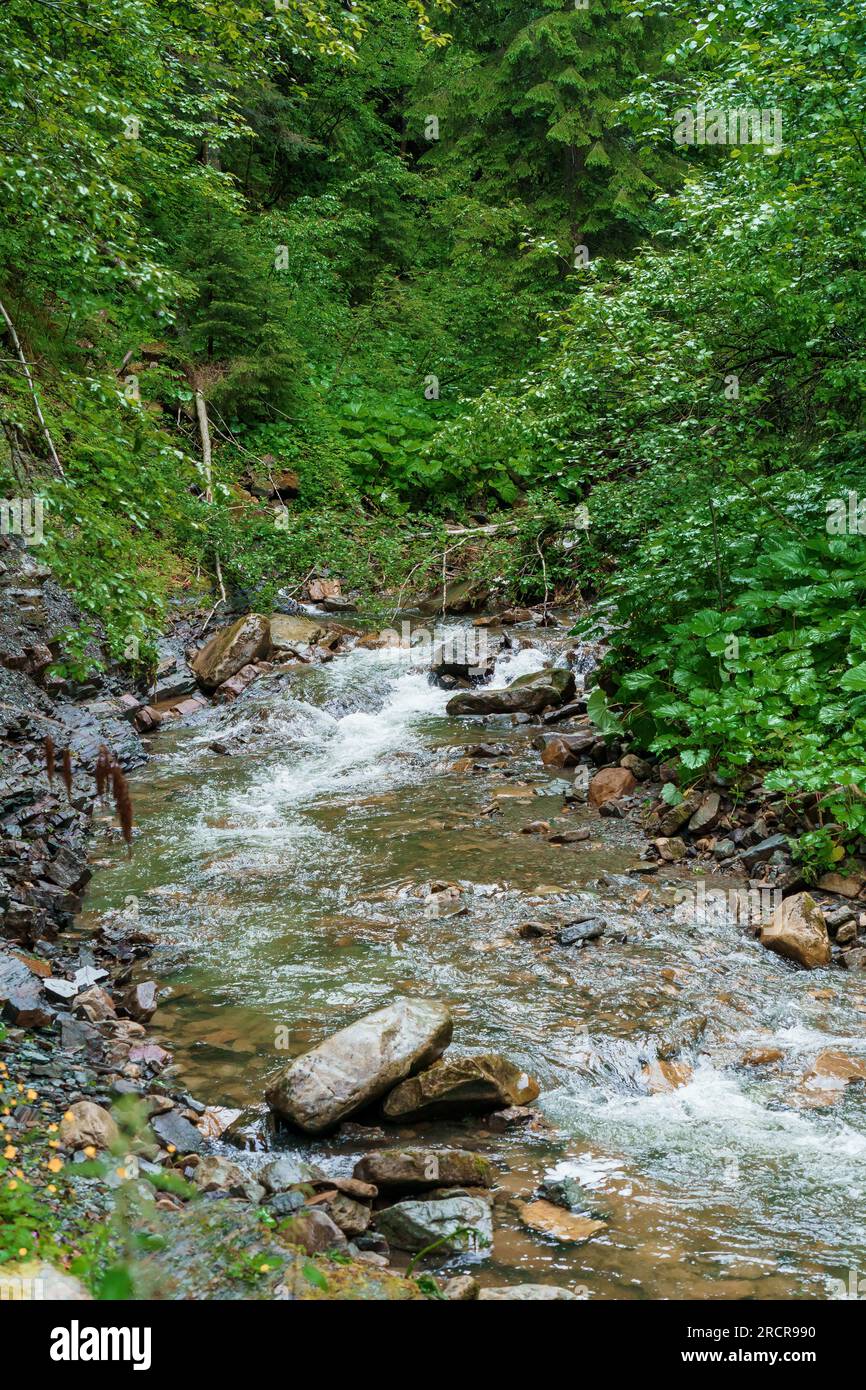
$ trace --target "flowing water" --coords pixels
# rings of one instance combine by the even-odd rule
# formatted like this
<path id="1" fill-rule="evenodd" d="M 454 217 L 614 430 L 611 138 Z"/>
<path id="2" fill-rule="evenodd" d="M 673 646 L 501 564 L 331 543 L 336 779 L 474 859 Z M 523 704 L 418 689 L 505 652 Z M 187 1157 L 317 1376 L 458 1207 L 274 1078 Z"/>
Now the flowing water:
<path id="1" fill-rule="evenodd" d="M 148 966 L 163 990 L 152 1030 L 170 1051 L 188 1090 L 208 1103 L 243 1107 L 259 1101 L 266 1076 L 288 1057 L 400 993 L 447 1000 L 455 1016 L 454 1052 L 498 1050 L 539 1080 L 545 1127 L 492 1135 L 482 1119 L 399 1129 L 400 1142 L 462 1144 L 487 1152 L 500 1163 L 505 1194 L 529 1198 L 545 1176 L 573 1175 L 608 1222 L 605 1231 L 583 1246 L 564 1244 L 523 1228 L 514 1202 L 499 1202 L 493 1251 L 451 1258 L 449 1269 L 472 1268 L 484 1282 L 558 1282 L 595 1298 L 825 1298 L 835 1280 L 866 1269 L 866 1102 L 855 1084 L 830 1106 L 812 1105 L 801 1079 L 824 1048 L 865 1056 L 863 985 L 839 971 L 797 972 L 735 927 L 680 921 L 673 902 L 690 875 L 687 866 L 667 866 L 654 876 L 636 871 L 645 842 L 636 827 L 565 800 L 563 775 L 543 769 L 528 726 L 504 717 L 484 722 L 446 717 L 447 696 L 400 652 L 357 649 L 327 665 L 260 681 L 234 706 L 209 709 L 184 726 L 164 729 L 152 744 L 153 760 L 132 779 L 139 836 L 131 863 L 114 840 L 103 846 L 86 907 L 85 922 L 137 920 L 160 944 Z M 518 936 L 521 922 L 566 920 L 595 908 L 609 925 L 603 940 L 578 950 Z M 546 664 L 561 643 L 547 630 L 531 634 L 538 645 L 500 658 L 494 685 Z M 334 1171 L 349 1172 L 362 1151 L 336 1139 L 313 1143 L 281 1141 Z M 651 1093 L 645 1068 L 660 1054 L 690 1064 L 690 1080 L 668 1093 Z M 556 846 L 520 827 L 541 818 L 563 828 L 592 827 L 589 841 Z M 426 898 L 435 882 L 459 885 L 454 915 L 433 915 Z M 454 769 L 468 744 L 501 746 L 502 755 Z M 742 1065 L 744 1051 L 777 1048 L 782 1058 L 768 1066 Z M 210 749 L 220 739 L 233 756 Z"/>

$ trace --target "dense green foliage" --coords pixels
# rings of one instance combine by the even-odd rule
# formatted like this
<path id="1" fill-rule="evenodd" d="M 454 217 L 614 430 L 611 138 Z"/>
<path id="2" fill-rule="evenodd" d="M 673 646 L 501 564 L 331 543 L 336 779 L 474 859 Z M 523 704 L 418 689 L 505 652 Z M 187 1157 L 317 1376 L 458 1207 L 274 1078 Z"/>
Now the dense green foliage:
<path id="1" fill-rule="evenodd" d="M 327 566 L 368 598 L 420 586 L 448 563 L 481 568 L 505 596 L 595 594 L 612 646 L 602 677 L 609 725 L 626 723 L 647 750 L 681 753 L 686 774 L 766 772 L 781 789 L 822 793 L 827 821 L 863 834 L 866 723 L 865 522 L 827 531 L 828 504 L 866 489 L 864 395 L 866 187 L 866 14 L 844 0 L 729 0 L 699 11 L 683 0 L 589 0 L 585 7 L 546 0 L 429 6 L 390 0 L 348 8 L 217 0 L 88 0 L 73 11 L 38 0 L 8 0 L 1 18 L 0 295 L 21 337 L 66 476 L 52 476 L 28 385 L 7 337 L 0 377 L 11 492 L 39 486 L 49 501 L 48 555 L 122 653 L 131 634 L 146 642 L 172 584 L 206 584 L 218 561 L 225 580 L 260 598 Z M 711 143 L 718 113 L 766 112 L 762 142 Z M 451 547 L 443 523 L 482 512 L 509 525 L 496 540 Z M 287 508 L 249 492 L 257 473 L 295 470 L 300 494 Z M 194 395 L 206 398 L 214 448 L 213 479 L 204 476 Z M 677 143 L 681 112 L 701 105 L 707 143 Z M 575 526 L 575 507 L 589 507 L 590 529 Z"/>

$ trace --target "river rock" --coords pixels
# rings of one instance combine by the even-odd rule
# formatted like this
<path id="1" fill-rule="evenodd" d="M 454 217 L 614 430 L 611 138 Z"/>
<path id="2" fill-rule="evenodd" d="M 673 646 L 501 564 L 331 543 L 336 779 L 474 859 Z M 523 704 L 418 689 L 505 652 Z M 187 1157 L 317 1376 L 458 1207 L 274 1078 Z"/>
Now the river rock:
<path id="1" fill-rule="evenodd" d="M 356 1165 L 353 1171 L 354 1178 L 374 1185 L 382 1191 L 395 1190 L 411 1191 L 438 1186 L 469 1186 L 492 1187 L 496 1177 L 496 1171 L 492 1163 L 480 1154 L 462 1150 L 387 1150 L 366 1154 Z"/>
<path id="2" fill-rule="evenodd" d="M 493 656 L 475 651 L 471 642 L 454 639 L 439 645 L 434 651 L 431 662 L 431 673 L 437 680 L 446 675 L 461 680 L 480 682 L 489 678 L 492 674 L 495 663 Z"/>
<path id="3" fill-rule="evenodd" d="M 615 800 L 631 793 L 637 784 L 634 774 L 626 767 L 609 767 L 601 769 L 592 779 L 589 786 L 589 802 L 597 807 L 610 800 Z"/>
<path id="4" fill-rule="evenodd" d="M 270 625 L 268 619 L 260 614 L 251 613 L 239 619 L 227 629 L 217 634 L 202 648 L 193 661 L 193 670 L 202 688 L 210 693 L 245 666 L 266 655 L 270 647 Z"/>
<path id="5" fill-rule="evenodd" d="M 339 1191 L 327 1201 L 321 1204 L 336 1225 L 349 1237 L 363 1235 L 367 1230 L 371 1221 L 371 1212 L 370 1207 Z"/>
<path id="6" fill-rule="evenodd" d="M 383 1113 L 391 1120 L 401 1120 L 424 1116 L 482 1111 L 526 1105 L 539 1096 L 539 1086 L 527 1073 L 497 1053 L 477 1056 L 446 1058 L 396 1087 L 388 1096 L 383 1106 Z"/>
<path id="7" fill-rule="evenodd" d="M 632 753 L 623 756 L 620 760 L 620 766 L 625 768 L 632 772 L 632 773 L 638 781 L 644 781 L 649 779 L 652 774 L 652 764 Z"/>
<path id="8" fill-rule="evenodd" d="M 156 1010 L 157 1004 L 157 987 L 154 981 L 149 980 L 140 982 L 127 988 L 120 996 L 120 1002 L 125 1012 L 132 1018 L 140 1022 L 147 1022 Z"/>
<path id="9" fill-rule="evenodd" d="M 193 1179 L 195 1186 L 204 1192 L 224 1191 L 242 1194 L 249 1180 L 247 1175 L 239 1165 L 226 1158 L 215 1155 L 208 1155 L 201 1159 L 195 1169 Z M 258 1188 L 264 1196 L 264 1189 Z"/>
<path id="10" fill-rule="evenodd" d="M 761 928 L 760 937 L 761 944 L 787 959 L 792 960 L 808 969 L 829 965 L 831 958 L 831 946 L 823 914 L 809 894 L 802 892 L 783 900 L 774 913 L 772 923 Z"/>
<path id="11" fill-rule="evenodd" d="M 824 891 L 850 898 L 856 897 L 862 885 L 861 879 L 849 876 L 844 876 L 834 872 L 825 874 L 818 880 L 817 887 Z"/>
<path id="12" fill-rule="evenodd" d="M 346 1236 L 321 1206 L 305 1207 L 295 1214 L 291 1215 L 283 1228 L 283 1237 L 291 1243 L 299 1245 L 310 1255 L 330 1251 L 347 1252 L 348 1244 Z"/>
<path id="13" fill-rule="evenodd" d="M 430 1065 L 445 1049 L 452 1038 L 453 1022 L 448 1008 L 439 1002 L 414 998 L 403 998 L 354 1022 L 290 1063 L 268 1088 L 265 1100 L 283 1118 L 310 1133 L 321 1133 L 383 1095 L 413 1072 Z"/>
<path id="14" fill-rule="evenodd" d="M 205 1140 L 200 1131 L 175 1108 L 163 1114 L 153 1116 L 150 1121 L 151 1127 L 164 1147 L 172 1146 L 179 1154 L 201 1153 L 205 1147 Z"/>
<path id="15" fill-rule="evenodd" d="M 321 1169 L 310 1163 L 288 1156 L 283 1156 L 264 1166 L 256 1175 L 270 1193 L 280 1193 L 298 1184 L 311 1184 L 326 1177 Z"/>
<path id="16" fill-rule="evenodd" d="M 524 1204 L 520 1211 L 520 1218 L 524 1225 L 531 1229 L 544 1233 L 564 1242 L 583 1243 L 606 1228 L 606 1223 L 589 1217 L 575 1215 L 559 1206 L 547 1201 L 541 1199 Z"/>
<path id="17" fill-rule="evenodd" d="M 71 1106 L 62 1119 L 60 1127 L 60 1142 L 66 1147 L 78 1150 L 90 1146 L 100 1149 L 110 1149 L 119 1139 L 119 1129 L 111 1114 L 101 1106 L 89 1101 L 77 1101 Z"/>
<path id="18" fill-rule="evenodd" d="M 561 1300 L 580 1301 L 577 1295 L 563 1287 L 548 1285 L 516 1284 L 508 1286 L 500 1286 L 483 1288 L 478 1295 L 479 1301 L 546 1301 Z"/>
<path id="19" fill-rule="evenodd" d="M 574 678 L 571 672 L 561 668 L 547 668 L 541 671 L 517 678 L 510 686 L 500 689 L 487 688 L 459 693 L 448 702 L 446 713 L 450 715 L 483 715 L 501 713 L 538 713 L 550 705 L 559 705 L 574 693 Z"/>
<path id="20" fill-rule="evenodd" d="M 480 1293 L 480 1284 L 474 1276 L 468 1275 L 459 1275 L 448 1279 L 443 1285 L 441 1291 L 444 1298 L 450 1301 L 465 1301 L 476 1300 Z"/>
<path id="21" fill-rule="evenodd" d="M 688 827 L 690 833 L 697 834 L 709 829 L 717 821 L 720 807 L 720 795 L 715 792 L 709 792 L 703 797 L 699 806 L 689 820 Z"/>
<path id="22" fill-rule="evenodd" d="M 21 960 L 11 955 L 0 955 L 0 1016 L 4 1016 L 19 1027 L 36 1028 L 48 1026 L 55 1016 L 54 1011 L 44 996 L 40 978 L 31 972 Z M 78 992 L 72 985 L 72 993 Z"/>
<path id="23" fill-rule="evenodd" d="M 270 632 L 271 644 L 276 651 L 292 650 L 298 646 L 308 646 L 313 644 L 323 632 L 322 620 L 301 616 L 273 613 L 270 619 Z"/>
<path id="24" fill-rule="evenodd" d="M 567 947 L 582 946 L 586 943 L 600 939 L 606 931 L 606 922 L 597 920 L 586 920 L 567 925 L 560 930 L 557 937 L 559 944 Z"/>
<path id="25" fill-rule="evenodd" d="M 453 1196 L 432 1201 L 414 1200 L 401 1202 L 378 1213 L 376 1217 L 376 1228 L 394 1246 L 402 1250 L 419 1251 L 436 1242 L 442 1241 L 438 1248 L 441 1252 L 484 1251 L 492 1244 L 492 1217 L 489 1202 L 469 1196 Z"/>

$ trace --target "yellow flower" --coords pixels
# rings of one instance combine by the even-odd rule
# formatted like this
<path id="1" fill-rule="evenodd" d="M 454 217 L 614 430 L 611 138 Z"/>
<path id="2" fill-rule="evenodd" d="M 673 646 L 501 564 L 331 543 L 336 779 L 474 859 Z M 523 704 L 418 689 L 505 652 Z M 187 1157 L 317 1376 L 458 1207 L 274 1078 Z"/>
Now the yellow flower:
<path id="1" fill-rule="evenodd" d="M 48 1184 L 46 1190 L 50 1193 L 56 1193 L 57 1189 L 55 1184 Z"/>
<path id="2" fill-rule="evenodd" d="M 57 1132 L 58 1128 L 57 1123 L 51 1123 L 48 1127 L 48 1132 L 53 1133 Z"/>
<path id="3" fill-rule="evenodd" d="M 266 1273 L 264 1272 L 269 1272 L 270 1268 L 269 1264 L 266 1263 L 259 1266 L 259 1272 Z"/>
<path id="4" fill-rule="evenodd" d="M 32 1088 L 27 1090 L 26 1097 L 28 1101 L 35 1101 L 38 1097 L 38 1093 Z"/>
<path id="5" fill-rule="evenodd" d="M 176 1146 L 172 1144 L 166 1145 L 168 1154 L 172 1154 L 176 1152 Z"/>
<path id="6" fill-rule="evenodd" d="M 74 1121 L 75 1116 L 71 1110 L 64 1113 L 63 1118 L 65 1121 L 70 1122 Z"/>
<path id="7" fill-rule="evenodd" d="M 127 1175 L 125 1168 L 120 1167 L 115 1170 L 117 1175 L 120 1179 L 125 1179 Z"/>
<path id="8" fill-rule="evenodd" d="M 55 1149 L 60 1147 L 60 1144 L 58 1140 L 48 1140 L 48 1147 Z"/>
<path id="9" fill-rule="evenodd" d="M 83 1151 L 87 1158 L 95 1158 L 97 1150 L 93 1145 L 87 1145 Z"/>
<path id="10" fill-rule="evenodd" d="M 16 1180 L 12 1180 L 7 1184 L 8 1190 L 12 1191 L 16 1190 L 18 1185 Z"/>
<path id="11" fill-rule="evenodd" d="M 3 1152 L 3 1157 L 7 1159 L 14 1159 L 17 1154 L 17 1149 L 11 1144 L 7 1144 Z"/>
<path id="12" fill-rule="evenodd" d="M 28 1253 L 27 1248 L 25 1247 L 20 1247 L 18 1251 L 19 1257 L 25 1257 Z"/>
<path id="13" fill-rule="evenodd" d="M 17 1089 L 19 1093 L 23 1092 L 25 1088 L 24 1083 L 17 1083 Z"/>
<path id="14" fill-rule="evenodd" d="M 63 1166 L 61 1159 L 53 1157 L 47 1162 L 47 1166 L 50 1171 L 54 1173 L 60 1172 Z"/>

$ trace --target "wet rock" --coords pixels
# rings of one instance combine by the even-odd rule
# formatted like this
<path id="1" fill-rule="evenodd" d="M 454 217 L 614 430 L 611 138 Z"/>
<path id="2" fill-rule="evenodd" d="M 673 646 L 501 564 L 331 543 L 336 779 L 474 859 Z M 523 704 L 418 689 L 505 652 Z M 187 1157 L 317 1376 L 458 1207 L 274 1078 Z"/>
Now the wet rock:
<path id="1" fill-rule="evenodd" d="M 832 872 L 823 875 L 818 881 L 817 886 L 821 890 L 850 898 L 857 897 L 862 884 L 860 879 Z"/>
<path id="2" fill-rule="evenodd" d="M 517 1284 L 506 1286 L 484 1287 L 478 1295 L 479 1301 L 580 1301 L 577 1295 L 563 1287 L 550 1285 Z"/>
<path id="3" fill-rule="evenodd" d="M 258 665 L 249 663 L 245 665 L 231 677 L 220 684 L 214 692 L 214 698 L 221 701 L 230 702 L 238 698 L 252 683 L 256 681 L 261 673 Z"/>
<path id="4" fill-rule="evenodd" d="M 71 1106 L 62 1119 L 60 1127 L 60 1142 L 67 1148 L 80 1149 L 90 1146 L 103 1150 L 112 1148 L 119 1140 L 119 1129 L 111 1114 L 104 1108 L 90 1101 L 77 1101 Z"/>
<path id="5" fill-rule="evenodd" d="M 267 1090 L 266 1101 L 281 1117 L 314 1134 L 330 1128 L 384 1094 L 416 1070 L 429 1066 L 444 1051 L 451 1039 L 453 1024 L 449 1010 L 441 1002 L 405 997 L 356 1021 L 289 1064 Z"/>
<path id="6" fill-rule="evenodd" d="M 344 1193 L 338 1192 L 326 1202 L 321 1204 L 333 1221 L 347 1237 L 353 1237 L 364 1234 L 370 1225 L 371 1219 L 371 1208 Z"/>
<path id="7" fill-rule="evenodd" d="M 478 1153 L 461 1150 L 389 1150 L 368 1154 L 357 1163 L 353 1171 L 355 1178 L 374 1185 L 381 1191 L 399 1190 L 410 1191 L 438 1186 L 463 1185 L 492 1188 L 496 1178 L 496 1170 L 491 1162 Z"/>
<path id="8" fill-rule="evenodd" d="M 151 1128 L 165 1147 L 172 1146 L 179 1154 L 202 1153 L 205 1147 L 205 1141 L 200 1131 L 188 1120 L 183 1117 L 176 1108 L 163 1114 L 153 1117 L 150 1122 Z"/>
<path id="9" fill-rule="evenodd" d="M 288 1190 L 288 1191 L 276 1194 L 267 1201 L 267 1210 L 279 1220 L 297 1213 L 305 1205 L 306 1199 L 303 1192 L 296 1190 Z"/>
<path id="10" fill-rule="evenodd" d="M 558 928 L 555 923 L 536 921 L 529 921 L 519 925 L 517 929 L 517 936 L 522 939 L 538 939 L 551 938 L 557 935 Z"/>
<path id="11" fill-rule="evenodd" d="M 542 762 L 545 766 L 558 768 L 574 766 L 580 761 L 581 755 L 587 752 L 595 740 L 594 732 L 578 735 L 557 735 L 546 739 L 542 754 Z"/>
<path id="12" fill-rule="evenodd" d="M 649 779 L 652 775 L 652 767 L 650 763 L 634 754 L 629 753 L 623 756 L 620 760 L 620 766 L 629 770 L 638 781 L 644 781 Z"/>
<path id="13" fill-rule="evenodd" d="M 345 1235 L 322 1207 L 306 1207 L 289 1217 L 284 1228 L 284 1239 L 300 1246 L 309 1254 L 323 1253 L 329 1251 L 347 1252 L 348 1243 Z M 273 1210 L 273 1203 L 269 1209 Z"/>
<path id="14" fill-rule="evenodd" d="M 492 1220 L 490 1205 L 481 1199 L 465 1196 L 454 1197 L 432 1201 L 414 1200 L 401 1202 L 376 1214 L 376 1227 L 395 1248 L 419 1252 L 435 1242 L 441 1242 L 438 1248 L 441 1252 L 484 1251 L 492 1244 Z"/>
<path id="15" fill-rule="evenodd" d="M 607 801 L 618 799 L 631 793 L 637 785 L 634 775 L 627 767 L 608 767 L 596 773 L 589 784 L 589 802 L 598 808 Z"/>
<path id="16" fill-rule="evenodd" d="M 202 688 L 211 692 L 247 665 L 266 655 L 270 646 L 270 625 L 268 619 L 260 614 L 251 613 L 239 619 L 227 629 L 215 635 L 196 656 L 192 668 Z"/>
<path id="17" fill-rule="evenodd" d="M 555 845 L 562 844 L 564 845 L 585 842 L 591 838 L 591 830 L 587 825 L 574 830 L 562 831 L 557 831 L 548 835 L 548 842 Z"/>
<path id="18" fill-rule="evenodd" d="M 573 693 L 574 678 L 566 669 L 549 668 L 517 679 L 509 686 L 503 689 L 487 688 L 459 693 L 449 701 L 445 711 L 450 715 L 480 716 L 501 713 L 538 713 L 549 705 L 558 705 Z"/>
<path id="19" fill-rule="evenodd" d="M 441 1290 L 443 1297 L 450 1301 L 466 1301 L 478 1299 L 480 1292 L 480 1285 L 478 1280 L 470 1275 L 459 1275 L 445 1281 Z"/>
<path id="20" fill-rule="evenodd" d="M 841 1099 L 851 1082 L 866 1082 L 866 1059 L 853 1057 L 834 1049 L 827 1049 L 819 1054 L 812 1068 L 804 1076 L 800 1085 L 798 1098 L 808 1104 L 821 1107 L 830 1105 Z"/>
<path id="21" fill-rule="evenodd" d="M 710 792 L 703 797 L 697 809 L 689 820 L 688 827 L 690 833 L 694 835 L 699 834 L 712 827 L 718 818 L 720 806 L 720 795 L 715 792 Z"/>
<path id="22" fill-rule="evenodd" d="M 652 842 L 657 850 L 662 860 L 669 862 L 675 862 L 681 860 L 686 855 L 686 845 L 682 839 L 675 837 L 659 837 Z"/>
<path id="23" fill-rule="evenodd" d="M 607 1228 L 605 1222 L 573 1214 L 550 1202 L 540 1199 L 524 1204 L 520 1210 L 520 1218 L 523 1224 L 530 1229 L 552 1236 L 560 1241 L 572 1243 L 583 1243 Z"/>
<path id="24" fill-rule="evenodd" d="M 666 809 L 659 817 L 658 828 L 661 837 L 668 838 L 676 835 L 679 830 L 690 820 L 697 810 L 697 798 L 690 797 L 677 804 Z"/>
<path id="25" fill-rule="evenodd" d="M 471 643 L 452 640 L 441 644 L 434 650 L 431 662 L 431 673 L 435 679 L 446 676 L 461 680 L 480 682 L 486 680 L 492 675 L 495 663 L 492 655 L 481 656 L 473 648 Z"/>
<path id="26" fill-rule="evenodd" d="M 781 1049 L 772 1047 L 760 1048 L 756 1047 L 747 1050 L 740 1059 L 740 1065 L 757 1066 L 771 1065 L 783 1059 L 784 1054 Z"/>
<path id="27" fill-rule="evenodd" d="M 570 924 L 559 931 L 557 939 L 560 945 L 569 947 L 576 946 L 581 946 L 588 942 L 598 940 L 604 935 L 606 928 L 606 922 L 598 920 L 587 920 Z"/>
<path id="28" fill-rule="evenodd" d="M 477 1056 L 446 1058 L 396 1087 L 388 1096 L 383 1106 L 383 1113 L 392 1121 L 424 1116 L 473 1112 L 528 1104 L 537 1098 L 539 1091 L 537 1083 L 518 1067 L 496 1053 Z"/>
<path id="29" fill-rule="evenodd" d="M 78 1015 L 85 1018 L 92 1023 L 97 1023 L 116 1018 L 116 1010 L 111 996 L 97 985 L 93 985 L 73 999 L 73 1007 Z"/>
<path id="30" fill-rule="evenodd" d="M 651 1094 L 664 1094 L 669 1093 L 690 1081 L 693 1074 L 692 1069 L 687 1063 L 661 1059 L 657 1059 L 643 1067 L 642 1073 L 646 1086 Z"/>
<path id="31" fill-rule="evenodd" d="M 487 1117 L 487 1124 L 492 1131 L 501 1133 L 517 1128 L 522 1128 L 528 1125 L 538 1118 L 537 1113 L 525 1106 L 511 1106 L 501 1111 L 496 1111 Z"/>
<path id="32" fill-rule="evenodd" d="M 0 954 L 0 1015 L 17 1026 L 28 1028 L 40 1028 L 48 1026 L 55 1016 L 54 1010 L 46 999 L 40 978 L 31 972 L 21 960 L 10 954 Z"/>
<path id="33" fill-rule="evenodd" d="M 201 1159 L 194 1170 L 193 1179 L 194 1185 L 202 1192 L 224 1191 L 236 1195 L 245 1195 L 245 1190 L 250 1182 L 248 1174 L 237 1164 L 226 1158 L 209 1154 Z M 264 1196 L 264 1190 L 260 1185 L 258 1189 Z"/>
<path id="34" fill-rule="evenodd" d="M 246 1108 L 238 1117 L 229 1124 L 223 1136 L 226 1142 L 241 1150 L 257 1152 L 266 1151 L 271 1147 L 275 1134 L 275 1122 L 272 1113 L 263 1106 Z"/>
<path id="35" fill-rule="evenodd" d="M 862 972 L 866 971 L 866 948 L 861 947 L 857 947 L 843 952 L 840 958 L 842 964 L 844 968 L 851 971 Z"/>
<path id="36" fill-rule="evenodd" d="M 778 850 L 785 850 L 789 848 L 787 835 L 779 833 L 770 836 L 747 848 L 741 849 L 738 855 L 739 860 L 745 868 L 750 869 L 759 863 L 768 860 Z"/>
<path id="37" fill-rule="evenodd" d="M 147 980 L 131 986 L 122 993 L 120 997 L 121 1006 L 130 1017 L 140 1022 L 146 1022 L 151 1018 L 157 1007 L 157 987 L 154 981 Z"/>
<path id="38" fill-rule="evenodd" d="M 268 1164 L 256 1174 L 269 1193 L 279 1193 L 299 1184 L 311 1184 L 325 1176 L 320 1168 L 302 1160 L 287 1156 L 283 1156 Z"/>
<path id="39" fill-rule="evenodd" d="M 760 944 L 808 969 L 829 965 L 831 959 L 831 946 L 823 915 L 811 896 L 804 892 L 783 900 L 774 913 L 772 923 L 760 929 Z"/>

